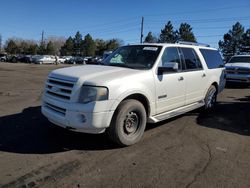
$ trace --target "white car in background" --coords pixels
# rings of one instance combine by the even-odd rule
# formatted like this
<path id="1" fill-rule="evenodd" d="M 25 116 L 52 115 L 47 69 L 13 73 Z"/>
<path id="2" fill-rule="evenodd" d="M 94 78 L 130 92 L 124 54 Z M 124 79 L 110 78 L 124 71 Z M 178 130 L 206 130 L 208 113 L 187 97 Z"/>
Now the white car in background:
<path id="1" fill-rule="evenodd" d="M 37 64 L 54 64 L 56 60 L 55 56 L 47 55 L 37 55 L 39 56 L 34 56 L 33 58 L 33 62 Z"/>
<path id="2" fill-rule="evenodd" d="M 250 54 L 248 55 L 236 55 L 231 58 L 225 65 L 226 69 L 226 81 L 229 82 L 246 83 L 250 83 Z"/>

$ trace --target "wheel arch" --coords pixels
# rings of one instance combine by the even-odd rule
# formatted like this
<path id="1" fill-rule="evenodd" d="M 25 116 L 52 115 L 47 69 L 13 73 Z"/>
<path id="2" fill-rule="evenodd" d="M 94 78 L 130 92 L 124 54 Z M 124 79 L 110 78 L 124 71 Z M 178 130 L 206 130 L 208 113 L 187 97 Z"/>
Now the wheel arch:
<path id="1" fill-rule="evenodd" d="M 148 117 L 151 111 L 150 110 L 150 105 L 148 100 L 146 96 L 142 94 L 138 93 L 134 93 L 136 94 L 132 94 L 124 98 L 121 102 L 128 99 L 133 99 L 138 101 L 142 103 L 145 109 L 147 116 Z"/>

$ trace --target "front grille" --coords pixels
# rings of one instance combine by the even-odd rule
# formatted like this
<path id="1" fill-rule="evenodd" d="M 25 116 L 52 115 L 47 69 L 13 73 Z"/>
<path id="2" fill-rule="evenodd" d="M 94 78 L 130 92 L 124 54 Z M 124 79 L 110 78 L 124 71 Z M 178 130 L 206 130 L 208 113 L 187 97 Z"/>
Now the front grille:
<path id="1" fill-rule="evenodd" d="M 228 74 L 242 74 L 247 75 L 245 74 L 250 74 L 250 70 L 246 69 L 227 69 L 226 72 Z"/>
<path id="2" fill-rule="evenodd" d="M 44 105 L 45 107 L 51 110 L 60 114 L 61 115 L 65 116 L 66 112 L 66 109 L 53 105 L 49 103 L 45 102 Z"/>
<path id="3" fill-rule="evenodd" d="M 55 98 L 59 99 L 68 100 L 66 101 L 70 100 L 71 94 L 74 86 L 74 82 L 68 80 L 60 79 L 52 77 L 49 77 L 46 83 L 46 94 Z"/>

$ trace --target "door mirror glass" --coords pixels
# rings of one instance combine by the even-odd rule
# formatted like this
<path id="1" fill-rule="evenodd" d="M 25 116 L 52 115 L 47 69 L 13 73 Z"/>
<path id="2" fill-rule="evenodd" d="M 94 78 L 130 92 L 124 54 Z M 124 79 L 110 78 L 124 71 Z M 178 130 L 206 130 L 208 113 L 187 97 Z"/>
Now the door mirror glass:
<path id="1" fill-rule="evenodd" d="M 162 67 L 158 67 L 158 74 L 163 74 L 165 72 L 177 72 L 178 70 L 178 66 L 179 64 L 175 62 L 169 62 L 167 63 L 163 63 L 163 66 Z"/>

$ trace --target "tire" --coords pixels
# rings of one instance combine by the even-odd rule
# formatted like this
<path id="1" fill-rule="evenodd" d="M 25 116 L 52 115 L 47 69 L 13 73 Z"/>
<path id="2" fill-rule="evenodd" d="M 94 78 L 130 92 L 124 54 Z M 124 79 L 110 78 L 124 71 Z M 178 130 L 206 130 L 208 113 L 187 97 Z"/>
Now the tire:
<path id="1" fill-rule="evenodd" d="M 205 101 L 205 110 L 209 110 L 213 109 L 216 104 L 217 100 L 217 90 L 215 86 L 213 85 L 211 85 L 208 90 L 206 94 Z"/>
<path id="2" fill-rule="evenodd" d="M 144 107 L 139 101 L 131 99 L 129 99 L 121 102 L 114 114 L 110 126 L 107 130 L 107 132 L 111 140 L 121 146 L 127 146 L 132 145 L 136 143 L 142 138 L 146 125 L 146 112 Z"/>

